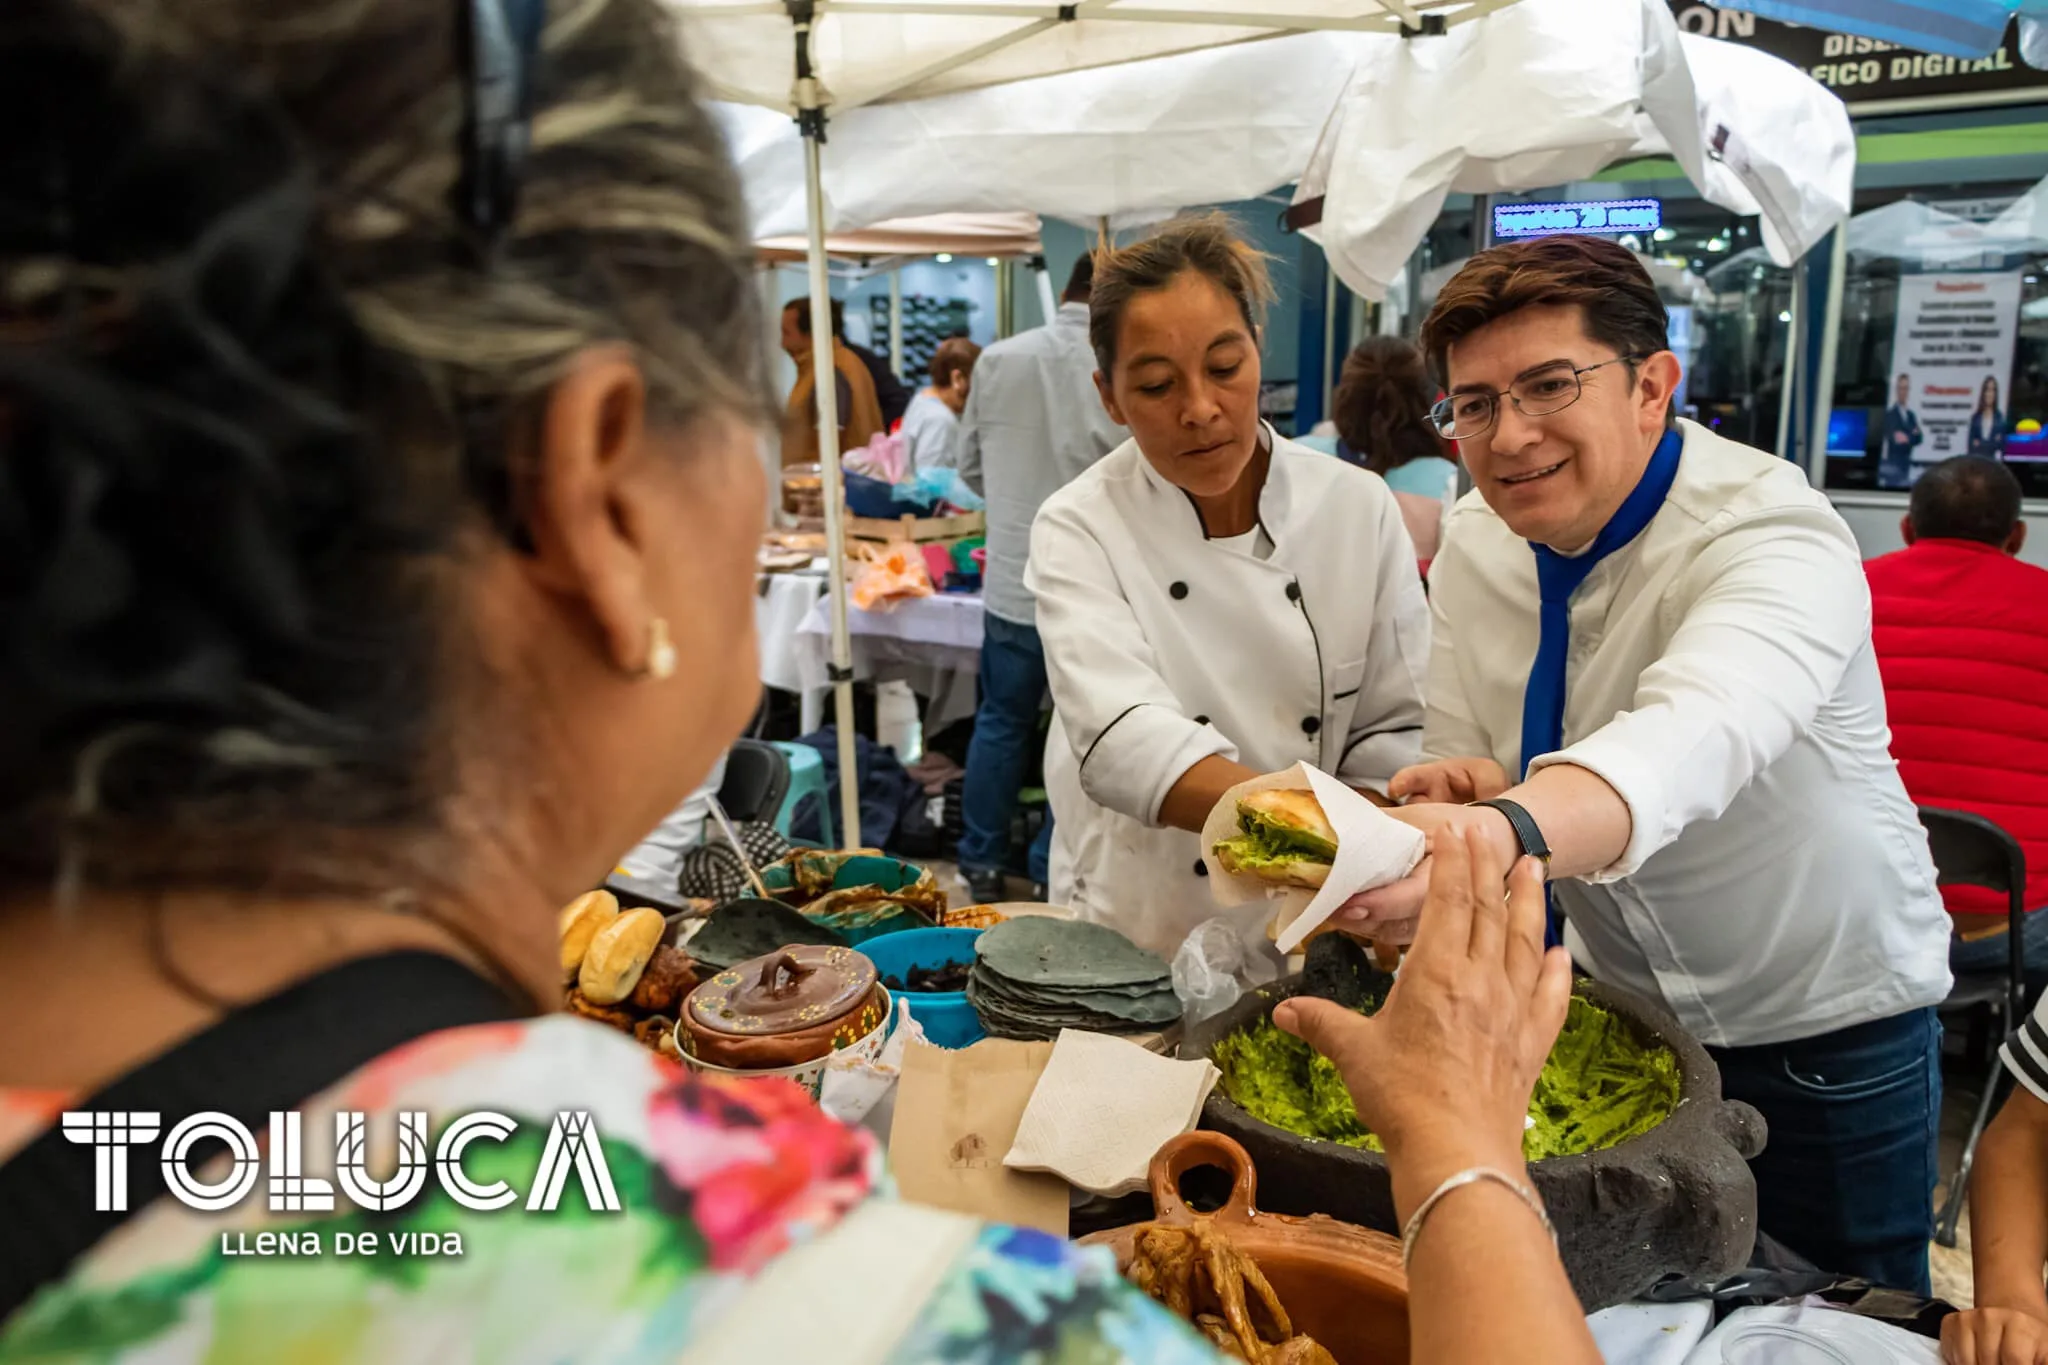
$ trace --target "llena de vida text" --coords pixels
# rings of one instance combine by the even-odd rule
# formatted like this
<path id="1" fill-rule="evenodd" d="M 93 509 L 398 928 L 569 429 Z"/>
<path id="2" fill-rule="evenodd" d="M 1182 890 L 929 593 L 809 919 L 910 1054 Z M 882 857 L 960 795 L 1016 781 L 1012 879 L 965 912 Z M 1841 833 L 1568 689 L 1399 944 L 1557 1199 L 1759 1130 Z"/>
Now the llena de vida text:
<path id="1" fill-rule="evenodd" d="M 226 1212 L 244 1203 L 267 1173 L 267 1206 L 273 1214 L 325 1214 L 336 1210 L 336 1187 L 358 1209 L 393 1214 L 420 1196 L 431 1172 L 445 1195 L 465 1209 L 481 1212 L 505 1209 L 522 1200 L 528 1213 L 552 1213 L 559 1207 L 573 1173 L 585 1205 L 594 1213 L 618 1213 L 621 1205 L 589 1113 L 566 1111 L 553 1119 L 531 1185 L 524 1194 L 503 1178 L 480 1183 L 463 1170 L 464 1153 L 474 1142 L 507 1142 L 519 1132 L 517 1120 L 489 1111 L 466 1114 L 446 1126 L 429 1158 L 427 1115 L 410 1111 L 397 1114 L 397 1161 L 390 1176 L 378 1180 L 367 1169 L 368 1116 L 358 1111 L 335 1113 L 333 1180 L 304 1173 L 301 1115 L 277 1110 L 269 1113 L 267 1154 L 248 1127 L 229 1114 L 208 1112 L 188 1116 L 165 1132 L 160 1113 L 134 1111 L 76 1111 L 63 1114 L 60 1128 L 68 1140 L 93 1150 L 95 1211 L 126 1212 L 131 1158 L 131 1150 L 162 1141 L 155 1154 L 169 1195 L 200 1212 Z M 309 1228 L 284 1231 L 225 1231 L 219 1240 L 222 1255 L 292 1257 L 340 1255 L 462 1256 L 459 1231 L 332 1231 Z M 208 1176 L 193 1171 L 191 1160 L 201 1147 Z"/>

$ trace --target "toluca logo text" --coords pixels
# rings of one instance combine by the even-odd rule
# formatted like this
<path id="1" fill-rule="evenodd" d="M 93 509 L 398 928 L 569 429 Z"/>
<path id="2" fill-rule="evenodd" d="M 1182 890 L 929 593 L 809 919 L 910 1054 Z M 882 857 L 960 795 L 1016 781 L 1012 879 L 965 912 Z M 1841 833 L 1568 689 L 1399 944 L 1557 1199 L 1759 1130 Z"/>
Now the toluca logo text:
<path id="1" fill-rule="evenodd" d="M 443 1130 L 430 1163 L 425 1112 L 401 1112 L 397 1117 L 398 1161 L 389 1179 L 373 1179 L 365 1165 L 368 1117 L 356 1111 L 339 1111 L 334 1117 L 334 1181 L 303 1174 L 300 1114 L 276 1111 L 269 1113 L 268 1208 L 276 1213 L 327 1212 L 336 1209 L 335 1181 L 353 1205 L 373 1212 L 401 1210 L 422 1192 L 431 1167 L 445 1195 L 475 1212 L 504 1209 L 523 1197 L 507 1180 L 478 1183 L 463 1170 L 464 1152 L 477 1141 L 505 1142 L 518 1133 L 518 1122 L 499 1113 L 477 1112 L 458 1118 Z M 165 1133 L 157 1155 L 168 1191 L 183 1204 L 199 1211 L 223 1211 L 239 1205 L 251 1194 L 263 1173 L 264 1157 L 252 1132 L 231 1115 L 206 1111 L 184 1119 Z M 524 1208 L 531 1212 L 554 1212 L 573 1170 L 588 1208 L 598 1212 L 619 1212 L 620 1203 L 589 1113 L 562 1112 L 552 1122 Z M 154 1143 L 164 1127 L 156 1112 L 65 1112 L 61 1128 L 69 1141 L 94 1148 L 96 1211 L 126 1211 L 130 1149 Z M 228 1148 L 225 1174 L 210 1182 L 199 1178 L 187 1163 L 196 1146 L 218 1143 Z"/>

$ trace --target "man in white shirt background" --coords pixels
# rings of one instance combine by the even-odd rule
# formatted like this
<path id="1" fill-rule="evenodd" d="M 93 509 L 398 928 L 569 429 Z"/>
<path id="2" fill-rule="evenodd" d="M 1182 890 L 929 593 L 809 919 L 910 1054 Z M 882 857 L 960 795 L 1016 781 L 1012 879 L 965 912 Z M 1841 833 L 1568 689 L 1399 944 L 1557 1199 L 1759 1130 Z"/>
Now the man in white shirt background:
<path id="1" fill-rule="evenodd" d="M 1557 236 L 1481 252 L 1443 292 L 1423 331 L 1424 347 L 1450 395 L 1438 408 L 1439 430 L 1458 441 L 1476 487 L 1452 512 L 1430 582 L 1434 630 L 1422 765 L 1396 776 L 1397 816 L 1424 829 L 1482 827 L 1504 857 L 1544 853 L 1578 967 L 1659 1000 L 1714 1053 L 1727 1094 L 1755 1105 L 1769 1122 L 1768 1147 L 1755 1163 L 1762 1230 L 1826 1268 L 1925 1292 L 1940 1082 L 1937 1004 L 1948 992 L 1947 925 L 1924 835 L 1890 756 L 1866 583 L 1852 533 L 1795 466 L 1670 417 L 1680 363 L 1666 348 L 1666 310 L 1634 254 L 1608 241 Z M 1427 870 L 1354 900 L 1345 917 L 1398 938 L 1420 908 Z"/>
<path id="2" fill-rule="evenodd" d="M 986 499 L 985 630 L 979 670 L 980 701 L 963 784 L 963 833 L 957 854 L 963 878 L 976 901 L 1002 901 L 1011 827 L 1020 787 L 1040 744 L 1038 726 L 1048 687 L 1044 654 L 1035 625 L 1035 605 L 1023 582 L 1032 523 L 1044 501 L 1123 441 L 1127 434 L 1105 412 L 1093 379 L 1097 362 L 1087 340 L 1093 257 L 1084 252 L 1071 272 L 1056 315 L 1048 324 L 997 342 L 979 354 L 959 431 L 959 470 L 964 481 Z M 1051 830 L 1050 816 L 1028 853 L 1030 879 L 1040 888 L 1047 883 Z"/>

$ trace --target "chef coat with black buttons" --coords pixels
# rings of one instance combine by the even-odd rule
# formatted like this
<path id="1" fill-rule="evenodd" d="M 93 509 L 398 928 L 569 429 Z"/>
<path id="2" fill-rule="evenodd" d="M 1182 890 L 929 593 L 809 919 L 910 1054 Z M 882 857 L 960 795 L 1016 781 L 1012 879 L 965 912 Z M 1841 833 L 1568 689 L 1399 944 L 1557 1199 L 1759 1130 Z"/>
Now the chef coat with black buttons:
<path id="1" fill-rule="evenodd" d="M 1157 823 L 1164 797 L 1194 763 L 1216 754 L 1268 773 L 1305 761 L 1358 785 L 1382 789 L 1394 772 L 1419 758 L 1429 640 L 1428 610 L 1398 505 L 1380 477 L 1265 432 L 1273 452 L 1253 536 L 1210 541 L 1190 496 L 1161 476 L 1130 440 L 1045 502 L 1033 526 L 1027 583 L 1034 596 L 1056 712 L 1044 765 L 1054 824 L 1051 897 L 1169 957 L 1193 927 L 1218 914 L 1203 874 L 1199 836 Z M 1260 904 L 1236 912 L 1250 926 L 1269 908 Z"/>

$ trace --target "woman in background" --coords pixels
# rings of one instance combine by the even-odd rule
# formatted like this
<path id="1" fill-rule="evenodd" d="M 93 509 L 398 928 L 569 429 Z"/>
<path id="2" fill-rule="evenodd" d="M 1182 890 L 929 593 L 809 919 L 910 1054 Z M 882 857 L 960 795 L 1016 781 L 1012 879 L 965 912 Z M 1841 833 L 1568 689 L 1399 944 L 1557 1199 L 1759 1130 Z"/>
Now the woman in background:
<path id="1" fill-rule="evenodd" d="M 916 394 L 905 413 L 900 433 L 907 445 L 915 473 L 938 468 L 958 468 L 959 422 L 970 392 L 971 373 L 982 349 L 966 337 L 950 337 L 938 344 L 927 367 L 931 383 Z"/>
<path id="2" fill-rule="evenodd" d="M 2006 432 L 2005 416 L 1999 409 L 1999 383 L 1995 376 L 1987 376 L 1980 390 L 1979 402 L 1970 420 L 1968 431 L 1966 453 L 1975 456 L 1998 457 L 2003 455 Z"/>
<path id="3" fill-rule="evenodd" d="M 1395 495 L 1420 562 L 1434 558 L 1447 505 L 1456 488 L 1457 464 L 1445 456 L 1445 446 L 1428 416 L 1438 394 L 1418 349 L 1400 337 L 1375 336 L 1357 346 L 1346 360 L 1333 400 L 1338 456 L 1381 475 Z"/>

